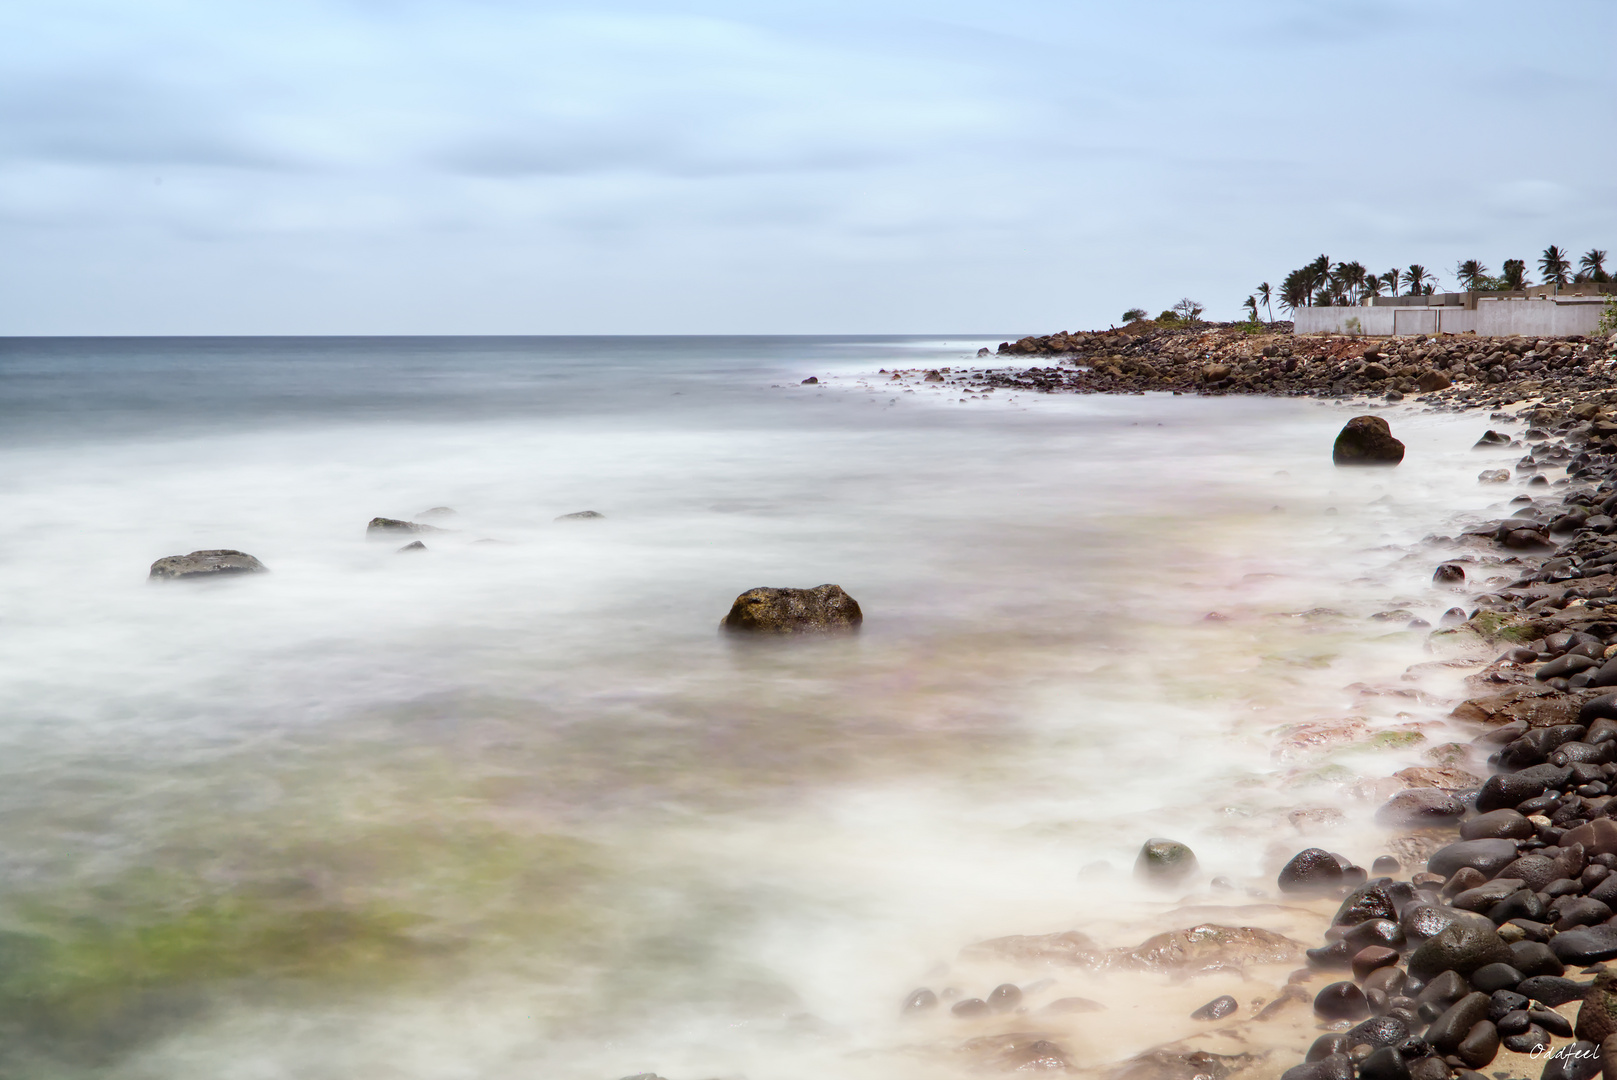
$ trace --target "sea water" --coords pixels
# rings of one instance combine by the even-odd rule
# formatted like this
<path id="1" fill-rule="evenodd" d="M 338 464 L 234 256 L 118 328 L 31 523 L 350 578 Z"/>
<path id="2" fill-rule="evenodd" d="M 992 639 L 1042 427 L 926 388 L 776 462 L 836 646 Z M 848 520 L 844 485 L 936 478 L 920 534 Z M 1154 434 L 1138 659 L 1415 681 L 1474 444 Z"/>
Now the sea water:
<path id="1" fill-rule="evenodd" d="M 1397 470 L 1334 470 L 1329 447 L 1350 406 L 1294 399 L 1043 395 L 920 380 L 925 369 L 967 370 L 986 338 L 4 340 L 0 349 L 0 1059 L 5 1076 L 247 1079 L 309 1078 L 897 1078 L 966 1075 L 978 1062 L 956 1048 L 987 1032 L 1039 1030 L 1086 1071 L 1197 1030 L 1186 1008 L 1223 992 L 1218 981 L 1056 972 L 1056 983 L 962 964 L 961 947 L 995 936 L 1081 930 L 1109 948 L 1214 915 L 1307 938 L 1320 913 L 1274 895 L 1274 871 L 1293 851 L 1319 842 L 1366 865 L 1387 847 L 1367 782 L 1414 763 L 1437 741 L 1459 677 L 1436 667 L 1427 629 L 1369 616 L 1399 607 L 1430 623 L 1464 597 L 1430 582 L 1445 547 L 1421 543 L 1503 502 L 1475 476 L 1513 452 L 1472 452 L 1479 418 L 1385 409 L 1410 454 Z M 866 619 L 858 637 L 742 645 L 719 634 L 719 621 L 742 590 L 831 582 L 858 599 Z M 1083 993 L 1109 1009 L 1058 1021 L 1031 1013 L 980 1021 L 899 1016 L 912 988 L 984 997 L 996 981 L 1021 982 L 1029 1010 L 1056 993 Z M 148 583 L 153 559 L 213 547 L 249 551 L 271 572 L 213 581 Z M 1401 737 L 1302 760 L 1277 751 L 1289 724 L 1350 718 Z M 1129 874 L 1139 845 L 1155 835 L 1191 844 L 1201 871 L 1168 894 L 1143 888 Z M 371 517 L 412 518 L 441 506 L 440 532 L 369 538 Z M 1307 837 L 1289 817 L 1299 807 L 1343 814 L 1329 837 Z"/>

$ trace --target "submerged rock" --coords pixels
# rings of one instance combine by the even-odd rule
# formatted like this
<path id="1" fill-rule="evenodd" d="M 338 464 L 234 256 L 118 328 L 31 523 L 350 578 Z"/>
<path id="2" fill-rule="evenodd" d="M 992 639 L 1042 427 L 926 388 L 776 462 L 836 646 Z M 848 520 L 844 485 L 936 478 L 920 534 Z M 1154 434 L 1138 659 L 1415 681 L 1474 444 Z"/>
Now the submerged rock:
<path id="1" fill-rule="evenodd" d="M 1405 452 L 1404 444 L 1392 436 L 1389 425 L 1385 419 L 1377 416 L 1366 415 L 1352 418 L 1338 435 L 1333 448 L 1333 460 L 1338 466 L 1357 465 L 1391 466 L 1401 463 Z"/>
<path id="2" fill-rule="evenodd" d="M 604 519 L 605 515 L 593 510 L 586 510 L 557 516 L 554 520 L 559 521 Z"/>
<path id="3" fill-rule="evenodd" d="M 393 534 L 430 533 L 447 531 L 436 526 L 415 522 L 375 516 L 367 525 L 367 536 L 384 536 Z"/>
<path id="4" fill-rule="evenodd" d="M 1253 927 L 1232 927 L 1208 923 L 1159 934 L 1132 948 L 1110 950 L 1105 965 L 1111 969 L 1161 971 L 1184 975 L 1223 970 L 1242 970 L 1254 965 L 1295 963 L 1302 958 L 1304 951 L 1302 944 L 1275 932 Z"/>
<path id="5" fill-rule="evenodd" d="M 838 585 L 825 584 L 812 589 L 759 587 L 739 594 L 720 626 L 726 631 L 766 635 L 855 633 L 862 623 L 862 612 L 857 602 Z"/>
<path id="6" fill-rule="evenodd" d="M 256 558 L 246 553 L 230 549 L 197 550 L 187 555 L 163 557 L 151 565 L 149 579 L 158 580 L 198 579 L 226 575 L 267 572 L 267 568 Z"/>
<path id="7" fill-rule="evenodd" d="M 1135 878 L 1159 884 L 1177 884 L 1197 872 L 1198 864 L 1195 855 L 1188 845 L 1164 838 L 1151 838 L 1143 844 L 1136 861 L 1134 872 Z"/>

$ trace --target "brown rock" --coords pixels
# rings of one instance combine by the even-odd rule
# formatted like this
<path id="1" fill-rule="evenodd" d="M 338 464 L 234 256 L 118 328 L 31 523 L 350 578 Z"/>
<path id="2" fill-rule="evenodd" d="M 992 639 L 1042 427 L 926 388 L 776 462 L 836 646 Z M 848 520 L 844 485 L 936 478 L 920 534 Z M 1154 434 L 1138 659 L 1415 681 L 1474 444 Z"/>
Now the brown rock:
<path id="1" fill-rule="evenodd" d="M 1520 719 L 1524 720 L 1532 727 L 1546 727 L 1575 723 L 1581 703 L 1580 699 L 1541 685 L 1521 685 L 1507 688 L 1499 693 L 1467 700 L 1450 712 L 1454 718 L 1495 727 Z"/>
<path id="2" fill-rule="evenodd" d="M 1029 1032 L 987 1036 L 972 1039 L 958 1047 L 955 1052 L 970 1056 L 978 1065 L 1006 1072 L 1044 1072 L 1067 1071 L 1070 1066 L 1062 1047 L 1051 1041 L 1043 1033 Z"/>
<path id="3" fill-rule="evenodd" d="M 734 632 L 769 635 L 848 633 L 857 631 L 863 620 L 859 604 L 837 585 L 826 584 L 812 589 L 760 587 L 749 590 L 736 598 L 729 613 L 720 624 L 723 629 Z"/>
<path id="4" fill-rule="evenodd" d="M 267 568 L 256 558 L 243 552 L 229 549 L 196 550 L 188 555 L 164 557 L 154 562 L 149 569 L 149 580 L 196 580 L 215 577 L 267 572 Z"/>
<path id="5" fill-rule="evenodd" d="M 1333 461 L 1339 466 L 1395 466 L 1403 460 L 1405 449 L 1404 444 L 1392 436 L 1388 423 L 1383 417 L 1367 415 L 1352 418 L 1338 435 L 1333 448 Z"/>
<path id="6" fill-rule="evenodd" d="M 1188 974 L 1220 970 L 1240 970 L 1253 965 L 1297 962 L 1304 954 L 1304 945 L 1277 933 L 1253 927 L 1231 927 L 1212 924 L 1201 924 L 1190 928 L 1155 935 L 1136 947 L 1110 950 L 1106 957 L 1106 966 L 1114 969 L 1164 971 Z"/>
<path id="7" fill-rule="evenodd" d="M 1424 372 L 1417 378 L 1416 383 L 1419 390 L 1423 392 L 1431 392 L 1447 388 L 1453 385 L 1449 376 L 1442 372 L 1434 370 L 1429 370 Z"/>
<path id="8" fill-rule="evenodd" d="M 1446 790 L 1460 790 L 1481 786 L 1484 779 L 1458 768 L 1442 766 L 1418 766 L 1399 770 L 1393 775 L 1404 780 L 1413 788 L 1436 788 Z"/>

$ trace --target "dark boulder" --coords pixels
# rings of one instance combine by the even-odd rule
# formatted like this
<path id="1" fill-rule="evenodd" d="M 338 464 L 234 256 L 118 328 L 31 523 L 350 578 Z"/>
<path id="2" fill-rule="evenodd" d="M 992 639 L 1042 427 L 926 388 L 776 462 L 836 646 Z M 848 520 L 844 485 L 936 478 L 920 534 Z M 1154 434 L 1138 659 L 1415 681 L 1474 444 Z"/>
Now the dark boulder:
<path id="1" fill-rule="evenodd" d="M 1491 877 L 1517 858 L 1517 846 L 1511 839 L 1479 839 L 1462 841 L 1448 845 L 1433 853 L 1428 862 L 1428 872 L 1447 878 L 1464 866 L 1479 870 L 1485 877 Z M 1544 789 L 1541 785 L 1534 794 L 1541 794 Z"/>
<path id="2" fill-rule="evenodd" d="M 1333 460 L 1337 466 L 1394 466 L 1402 461 L 1405 451 L 1404 444 L 1392 436 L 1389 424 L 1379 416 L 1366 415 L 1352 418 L 1340 432 L 1333 447 Z"/>
<path id="3" fill-rule="evenodd" d="M 183 556 L 172 556 L 159 559 L 150 566 L 149 579 L 158 580 L 200 579 L 238 574 L 267 572 L 267 568 L 255 557 L 240 551 L 228 549 L 198 550 Z"/>
<path id="4" fill-rule="evenodd" d="M 1501 939 L 1496 929 L 1484 920 L 1468 917 L 1451 924 L 1423 943 L 1410 955 L 1408 967 L 1411 975 L 1423 979 L 1430 979 L 1444 971 L 1452 970 L 1467 978 L 1478 969 L 1492 963 L 1509 963 L 1513 958 L 1508 944 Z"/>
<path id="5" fill-rule="evenodd" d="M 729 613 L 721 622 L 721 628 L 732 632 L 773 635 L 853 633 L 862 625 L 862 613 L 858 603 L 836 584 L 826 584 L 812 589 L 759 587 L 749 590 L 736 598 Z"/>
<path id="6" fill-rule="evenodd" d="M 1342 884 L 1342 867 L 1334 855 L 1320 848 L 1309 848 L 1298 853 L 1282 869 L 1279 875 L 1278 884 L 1282 892 L 1309 892 L 1334 889 Z"/>
<path id="7" fill-rule="evenodd" d="M 1549 942 L 1549 947 L 1558 959 L 1567 966 L 1584 966 L 1617 958 L 1617 926 L 1598 925 L 1571 929 L 1557 933 Z"/>

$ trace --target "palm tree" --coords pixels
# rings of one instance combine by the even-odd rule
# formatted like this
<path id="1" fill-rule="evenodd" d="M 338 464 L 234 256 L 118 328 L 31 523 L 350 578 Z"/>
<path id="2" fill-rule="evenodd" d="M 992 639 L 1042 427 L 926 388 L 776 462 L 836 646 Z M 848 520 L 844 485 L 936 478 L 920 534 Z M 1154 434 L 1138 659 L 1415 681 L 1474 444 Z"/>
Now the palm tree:
<path id="1" fill-rule="evenodd" d="M 1310 292 L 1306 268 L 1289 272 L 1283 280 L 1279 295 L 1279 300 L 1283 311 L 1291 312 L 1308 305 Z"/>
<path id="2" fill-rule="evenodd" d="M 1456 268 L 1456 276 L 1462 288 L 1468 291 L 1474 291 L 1483 288 L 1489 273 L 1488 269 L 1477 259 L 1469 259 L 1459 263 Z"/>
<path id="3" fill-rule="evenodd" d="M 1570 267 L 1570 262 L 1564 253 L 1555 245 L 1549 245 L 1537 262 L 1544 278 L 1544 284 L 1562 286 L 1569 284 L 1568 274 Z"/>
<path id="4" fill-rule="evenodd" d="M 1609 276 L 1604 269 L 1604 262 L 1607 256 L 1607 252 L 1599 249 L 1591 249 L 1580 258 L 1580 267 L 1583 273 L 1579 275 L 1589 281 L 1598 282 L 1604 282 L 1609 281 Z"/>
<path id="5" fill-rule="evenodd" d="M 1423 293 L 1426 282 L 1436 280 L 1421 264 L 1412 264 L 1403 271 L 1402 280 L 1407 292 L 1412 295 L 1418 295 Z"/>
<path id="6" fill-rule="evenodd" d="M 1389 295 L 1394 296 L 1398 296 L 1398 287 L 1400 276 L 1398 270 L 1394 269 L 1384 274 L 1381 279 L 1384 286 L 1389 290 Z"/>
<path id="7" fill-rule="evenodd" d="M 1509 290 L 1518 291 L 1525 289 L 1527 284 L 1526 280 L 1525 261 L 1520 259 L 1506 259 L 1502 265 L 1502 272 L 1501 279 Z"/>
<path id="8" fill-rule="evenodd" d="M 1273 318 L 1271 302 L 1272 296 L 1272 289 L 1269 283 L 1267 281 L 1260 283 L 1257 294 L 1268 314 L 1268 321 L 1272 322 Z"/>
<path id="9" fill-rule="evenodd" d="M 1256 295 L 1249 295 L 1244 302 L 1243 306 L 1249 312 L 1249 320 L 1254 323 L 1258 322 L 1258 301 Z"/>
<path id="10" fill-rule="evenodd" d="M 1383 282 L 1380 276 L 1372 274 L 1367 274 L 1364 279 L 1363 284 L 1363 288 L 1366 295 L 1370 297 L 1375 297 L 1380 295 L 1383 288 Z"/>

